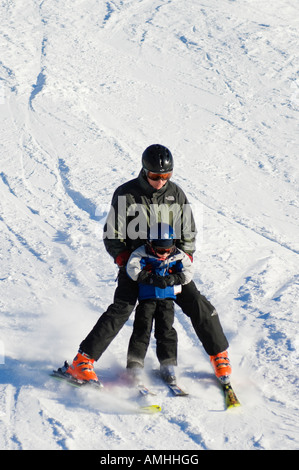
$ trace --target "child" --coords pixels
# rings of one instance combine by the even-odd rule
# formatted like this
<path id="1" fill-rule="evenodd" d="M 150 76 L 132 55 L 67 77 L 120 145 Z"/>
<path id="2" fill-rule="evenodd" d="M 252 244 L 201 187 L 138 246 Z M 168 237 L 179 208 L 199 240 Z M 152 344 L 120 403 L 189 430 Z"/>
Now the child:
<path id="1" fill-rule="evenodd" d="M 160 365 L 161 374 L 168 383 L 175 383 L 174 367 L 177 363 L 177 333 L 173 327 L 174 317 L 174 299 L 181 290 L 181 286 L 190 282 L 192 278 L 192 264 L 190 258 L 181 250 L 175 246 L 175 239 L 172 227 L 166 224 L 159 224 L 159 238 L 151 239 L 144 245 L 136 249 L 131 255 L 126 268 L 128 276 L 139 283 L 139 303 L 136 309 L 133 331 L 129 343 L 127 359 L 127 367 L 135 375 L 143 369 L 145 356 L 149 345 L 152 328 L 155 319 L 156 352 Z"/>

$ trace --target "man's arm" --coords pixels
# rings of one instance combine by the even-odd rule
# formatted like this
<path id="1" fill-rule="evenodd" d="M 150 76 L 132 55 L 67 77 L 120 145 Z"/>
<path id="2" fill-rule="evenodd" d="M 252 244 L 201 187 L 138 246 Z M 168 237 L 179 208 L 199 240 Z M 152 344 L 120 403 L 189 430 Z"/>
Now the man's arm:
<path id="1" fill-rule="evenodd" d="M 118 266 L 124 266 L 128 260 L 131 253 L 130 252 L 127 247 L 126 240 L 126 195 L 119 195 L 119 190 L 117 189 L 114 194 L 112 200 L 110 210 L 107 217 L 103 232 L 103 239 L 106 250 L 114 260 Z M 119 197 L 121 197 L 122 203 L 119 208 Z"/>

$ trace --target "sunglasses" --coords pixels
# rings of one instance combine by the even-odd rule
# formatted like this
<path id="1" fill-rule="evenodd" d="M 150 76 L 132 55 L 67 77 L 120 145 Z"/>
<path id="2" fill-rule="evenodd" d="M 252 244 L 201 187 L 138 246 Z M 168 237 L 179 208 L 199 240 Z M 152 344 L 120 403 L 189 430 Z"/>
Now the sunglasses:
<path id="1" fill-rule="evenodd" d="M 166 254 L 170 254 L 174 251 L 175 247 L 173 246 L 169 248 L 155 247 L 157 246 L 151 248 L 153 249 L 155 253 L 162 255 Z"/>
<path id="2" fill-rule="evenodd" d="M 146 174 L 148 178 L 154 181 L 156 181 L 161 180 L 166 181 L 170 179 L 172 175 L 172 171 L 167 173 L 161 173 L 163 174 L 157 173 L 152 172 L 148 170 L 147 170 Z"/>

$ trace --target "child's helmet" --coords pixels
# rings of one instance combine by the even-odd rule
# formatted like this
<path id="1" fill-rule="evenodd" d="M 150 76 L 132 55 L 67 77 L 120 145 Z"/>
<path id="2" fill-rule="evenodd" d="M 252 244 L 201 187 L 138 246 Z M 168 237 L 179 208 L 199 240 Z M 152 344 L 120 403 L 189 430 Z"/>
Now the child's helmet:
<path id="1" fill-rule="evenodd" d="M 149 237 L 149 241 L 153 247 L 170 248 L 174 246 L 175 242 L 175 234 L 173 228 L 168 224 L 160 222 L 151 227 L 150 226 Z"/>

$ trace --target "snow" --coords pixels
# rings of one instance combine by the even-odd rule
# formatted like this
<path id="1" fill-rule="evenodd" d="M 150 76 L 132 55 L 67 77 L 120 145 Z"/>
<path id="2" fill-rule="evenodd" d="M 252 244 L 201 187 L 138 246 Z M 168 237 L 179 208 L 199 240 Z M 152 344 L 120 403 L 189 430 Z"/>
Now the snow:
<path id="1" fill-rule="evenodd" d="M 1 259 L 0 270 L 0 448 L 6 450 L 174 450 L 178 451 L 223 450 L 292 450 L 299 449 L 298 356 L 298 204 L 298 119 L 299 97 L 298 56 L 298 6 L 295 0 L 208 0 L 116 0 L 104 2 L 97 0 L 3 0 L 0 5 L 1 23 L 0 92 L 0 196 Z M 193 205 L 199 229 L 194 278 L 200 290 L 215 304 L 230 344 L 229 352 L 233 368 L 232 382 L 243 407 L 225 412 L 221 392 L 215 381 L 208 358 L 196 336 L 188 318 L 177 308 L 175 324 L 179 335 L 179 383 L 190 392 L 189 398 L 174 398 L 149 372 L 158 367 L 153 338 L 146 361 L 147 381 L 159 393 L 149 401 L 162 406 L 162 412 L 152 416 L 135 413 L 135 392 L 117 383 L 124 370 L 127 346 L 132 329 L 133 315 L 96 365 L 97 373 L 107 385 L 102 395 L 71 389 L 49 378 L 50 371 L 75 356 L 79 344 L 111 302 L 115 287 L 116 267 L 102 245 L 102 228 L 114 188 L 139 174 L 142 150 L 156 142 L 169 146 L 175 158 L 174 180 L 183 188 Z"/>

